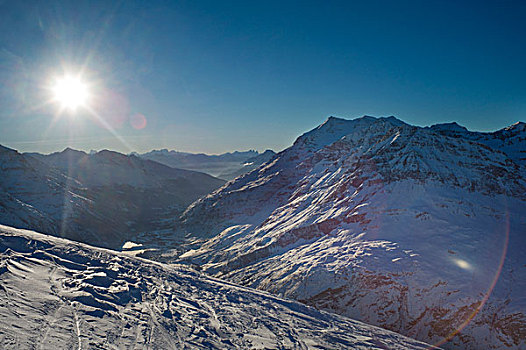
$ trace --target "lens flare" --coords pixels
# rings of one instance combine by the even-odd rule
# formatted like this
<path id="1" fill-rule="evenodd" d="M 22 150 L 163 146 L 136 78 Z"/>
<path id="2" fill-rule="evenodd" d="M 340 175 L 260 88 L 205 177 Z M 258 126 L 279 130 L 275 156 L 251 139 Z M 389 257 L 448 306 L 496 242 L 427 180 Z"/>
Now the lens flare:
<path id="1" fill-rule="evenodd" d="M 145 128 L 147 124 L 147 120 L 145 116 L 144 115 L 140 113 L 135 113 L 130 119 L 130 123 L 134 129 L 140 130 Z"/>
<path id="2" fill-rule="evenodd" d="M 472 270 L 473 268 L 471 264 L 466 261 L 462 259 L 456 258 L 457 259 L 453 259 L 453 261 L 456 265 L 462 269 L 467 270 Z"/>
<path id="3" fill-rule="evenodd" d="M 465 319 L 463 323 L 459 325 L 456 329 L 437 343 L 432 345 L 427 349 L 437 349 L 452 339 L 464 329 L 475 317 L 480 311 L 489 299 L 492 292 L 496 285 L 503 268 L 507 252 L 509 242 L 510 228 L 510 222 L 509 213 L 507 210 L 506 214 L 506 218 L 504 234 L 504 239 L 501 256 L 497 267 L 497 271 L 488 289 L 482 298 L 478 303 L 473 312 Z M 460 265 L 457 261 L 458 266 L 464 268 L 466 263 L 470 268 L 470 264 L 464 261 L 459 259 L 461 261 Z"/>

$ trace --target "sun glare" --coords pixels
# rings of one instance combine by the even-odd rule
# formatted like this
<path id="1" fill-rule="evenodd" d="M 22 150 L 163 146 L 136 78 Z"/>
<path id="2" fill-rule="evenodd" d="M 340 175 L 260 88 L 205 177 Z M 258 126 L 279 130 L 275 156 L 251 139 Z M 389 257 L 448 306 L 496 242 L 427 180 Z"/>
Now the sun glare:
<path id="1" fill-rule="evenodd" d="M 74 111 L 79 107 L 86 105 L 89 95 L 88 89 L 85 83 L 80 78 L 72 76 L 67 76 L 57 79 L 52 89 L 54 100 L 60 104 L 63 109 Z"/>

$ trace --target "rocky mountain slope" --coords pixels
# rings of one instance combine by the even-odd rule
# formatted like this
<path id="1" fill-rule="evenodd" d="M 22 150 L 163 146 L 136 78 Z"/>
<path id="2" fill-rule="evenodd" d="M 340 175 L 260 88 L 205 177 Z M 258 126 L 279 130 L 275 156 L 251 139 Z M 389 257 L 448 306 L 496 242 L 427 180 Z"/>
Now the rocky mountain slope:
<path id="1" fill-rule="evenodd" d="M 526 185 L 524 159 L 526 134 L 523 122 L 493 133 L 475 133 L 453 124 L 438 125 L 427 128 L 411 126 L 393 117 L 347 120 L 330 117 L 325 123 L 298 138 L 293 146 L 275 156 L 271 161 L 191 205 L 182 217 L 175 235 L 189 237 L 188 251 L 178 258 L 198 265 L 206 272 L 243 284 L 386 328 L 434 344 L 443 344 L 447 348 L 480 349 L 526 348 L 526 267 L 524 259 L 526 247 Z"/>
<path id="2" fill-rule="evenodd" d="M 483 144 L 495 149 L 500 150 L 506 154 L 509 158 L 522 165 L 526 165 L 526 123 L 522 122 L 518 122 L 510 126 L 495 132 L 483 133 L 469 131 L 465 128 L 455 123 L 440 124 L 431 126 L 431 129 L 444 135 L 456 138 L 462 138 Z"/>
<path id="3" fill-rule="evenodd" d="M 75 232 L 70 238 L 79 239 L 84 236 L 88 240 L 98 241 L 97 237 L 91 237 L 89 230 L 85 230 L 81 223 L 82 219 L 90 221 L 92 226 L 105 226 L 108 240 L 113 240 L 117 234 L 114 223 L 110 218 L 105 222 L 104 218 L 91 211 L 92 201 L 84 196 L 81 184 L 54 168 L 29 156 L 23 155 L 14 150 L 0 146 L 0 197 L 0 223 L 23 228 L 30 228 L 55 235 L 67 235 L 67 232 Z"/>
<path id="4" fill-rule="evenodd" d="M 428 349 L 428 345 L 391 332 L 332 314 L 319 311 L 301 304 L 204 276 L 184 266 L 166 265 L 130 257 L 126 255 L 32 232 L 0 226 L 0 343 L 4 349 L 196 349 Z"/>
<path id="5" fill-rule="evenodd" d="M 0 223 L 22 228 L 28 228 L 101 246 L 118 247 L 138 231 L 147 228 L 164 227 L 171 224 L 171 217 L 180 214 L 189 203 L 223 185 L 224 181 L 212 177 L 206 174 L 171 168 L 161 164 L 109 151 L 102 151 L 92 155 L 69 149 L 49 155 L 25 154 L 0 146 Z M 163 218 L 169 222 L 164 223 Z"/>

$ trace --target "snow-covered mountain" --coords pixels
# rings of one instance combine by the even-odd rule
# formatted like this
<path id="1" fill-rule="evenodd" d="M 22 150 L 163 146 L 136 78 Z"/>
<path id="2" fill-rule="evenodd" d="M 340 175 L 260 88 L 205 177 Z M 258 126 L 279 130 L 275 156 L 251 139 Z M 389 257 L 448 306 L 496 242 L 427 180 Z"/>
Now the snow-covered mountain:
<path id="1" fill-rule="evenodd" d="M 103 151 L 90 155 L 83 152 L 67 149 L 62 152 L 49 155 L 29 154 L 21 154 L 14 150 L 0 146 L 0 223 L 22 228 L 27 228 L 102 246 L 118 247 L 137 232 L 145 228 L 152 229 L 171 224 L 161 222 L 162 218 L 180 213 L 193 201 L 222 185 L 224 181 L 202 173 L 170 168 L 164 165 L 135 157 L 108 151 Z"/>
<path id="2" fill-rule="evenodd" d="M 524 166 L 526 165 L 526 123 L 522 122 L 518 122 L 510 126 L 495 132 L 488 133 L 470 132 L 466 128 L 454 123 L 439 124 L 431 126 L 430 128 L 444 135 L 456 138 L 462 138 L 483 144 L 495 149 L 501 150 L 503 152 L 510 158 L 516 162 Z"/>
<path id="3" fill-rule="evenodd" d="M 0 226 L 0 342 L 2 349 L 240 349 L 427 349 L 428 345 L 382 329 L 332 314 L 318 311 L 305 305 L 202 275 L 184 266 L 165 265 L 131 257 L 118 253 L 32 232 Z"/>
<path id="4" fill-rule="evenodd" d="M 325 123 L 299 137 L 293 146 L 278 154 L 269 162 L 194 203 L 186 210 L 177 228 L 177 236 L 189 237 L 190 249 L 178 258 L 197 264 L 206 272 L 246 285 L 386 328 L 434 344 L 443 344 L 447 348 L 480 349 L 526 348 L 526 264 L 524 257 L 526 246 L 526 186 L 524 158 L 526 133 L 523 122 L 493 133 L 474 133 L 453 123 L 422 128 L 409 125 L 393 117 L 383 118 L 366 117 L 350 120 L 330 117 Z"/>
<path id="5" fill-rule="evenodd" d="M 260 165 L 261 162 L 273 156 L 274 151 L 268 150 L 261 154 L 253 150 L 240 152 L 240 151 L 231 152 L 218 155 L 209 155 L 201 153 L 197 154 L 192 153 L 180 152 L 172 150 L 163 149 L 161 150 L 155 150 L 142 154 L 137 154 L 140 158 L 152 160 L 175 168 L 185 169 L 202 172 L 215 176 L 225 180 L 230 180 L 255 168 L 253 165 Z M 250 165 L 246 163 L 254 163 Z"/>

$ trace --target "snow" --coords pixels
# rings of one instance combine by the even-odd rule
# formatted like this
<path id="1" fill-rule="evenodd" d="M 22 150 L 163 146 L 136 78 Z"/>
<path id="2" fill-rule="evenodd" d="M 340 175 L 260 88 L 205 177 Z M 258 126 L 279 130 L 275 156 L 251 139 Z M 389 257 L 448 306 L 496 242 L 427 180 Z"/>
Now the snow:
<path id="1" fill-rule="evenodd" d="M 523 162 L 518 155 L 526 153 L 526 132 L 521 123 L 494 133 L 473 133 L 455 124 L 423 128 L 408 125 L 394 118 L 363 117 L 353 120 L 330 118 L 323 124 L 299 137 L 292 147 L 278 154 L 261 168 L 236 179 L 217 191 L 193 203 L 182 216 L 178 229 L 193 240 L 188 252 L 171 260 L 196 264 L 207 273 L 383 327 L 435 344 L 451 339 L 444 347 L 470 349 L 488 348 L 497 349 L 524 347 L 526 316 L 526 272 L 522 256 L 526 248 L 526 182 Z M 461 327 L 462 334 L 452 336 Z"/>
<path id="2" fill-rule="evenodd" d="M 129 348 L 180 349 L 196 348 L 217 349 L 281 349 L 428 349 L 428 345 L 385 330 L 343 317 L 320 311 L 296 302 L 276 297 L 266 293 L 208 277 L 184 266 L 163 264 L 130 257 L 123 254 L 32 232 L 0 226 L 0 341 L 3 349 L 32 349 L 36 348 L 57 349 Z"/>
<path id="3" fill-rule="evenodd" d="M 128 241 L 124 243 L 122 247 L 123 250 L 131 250 L 137 248 L 142 247 L 142 244 L 138 244 L 130 241 Z"/>
<path id="4" fill-rule="evenodd" d="M 425 341 L 452 349 L 513 349 L 526 347 L 526 271 L 524 263 L 526 216 L 526 124 L 520 122 L 492 133 L 473 133 L 453 122 L 424 128 L 411 126 L 393 117 L 379 118 L 367 116 L 353 120 L 330 117 L 325 123 L 299 137 L 293 146 L 277 154 L 268 153 L 259 165 L 190 205 L 180 218 L 162 216 L 162 225 L 148 224 L 140 235 L 121 237 L 118 247 L 130 240 L 123 252 L 115 253 L 28 232 L 2 228 L 1 291 L 6 295 L 0 308 L 0 341 L 8 347 L 26 347 L 34 343 L 53 348 L 75 343 L 79 347 L 137 347 L 278 348 L 404 348 L 416 345 L 391 334 L 344 318 L 353 318 Z M 76 174 L 56 170 L 64 160 L 54 165 L 0 146 L 0 168 L 5 175 L 0 180 L 0 222 L 85 238 L 81 223 L 66 230 L 57 224 L 76 217 L 61 215 L 88 211 L 89 218 L 112 228 L 118 201 L 95 211 L 92 193 L 83 190 L 107 181 L 102 194 L 115 188 L 152 195 L 152 184 L 172 171 L 161 165 L 107 151 L 87 155 L 66 149 L 69 158 L 88 159 L 91 165 Z M 186 264 L 230 283 L 207 277 L 187 267 L 149 262 L 132 256 Z M 154 199 L 155 208 L 174 207 L 179 191 L 167 202 Z M 249 156 L 238 152 L 229 156 L 239 167 Z M 130 201 L 121 211 L 127 212 L 144 201 Z M 319 312 L 282 296 L 341 316 Z M 162 156 L 173 156 L 173 152 L 161 151 Z"/>

